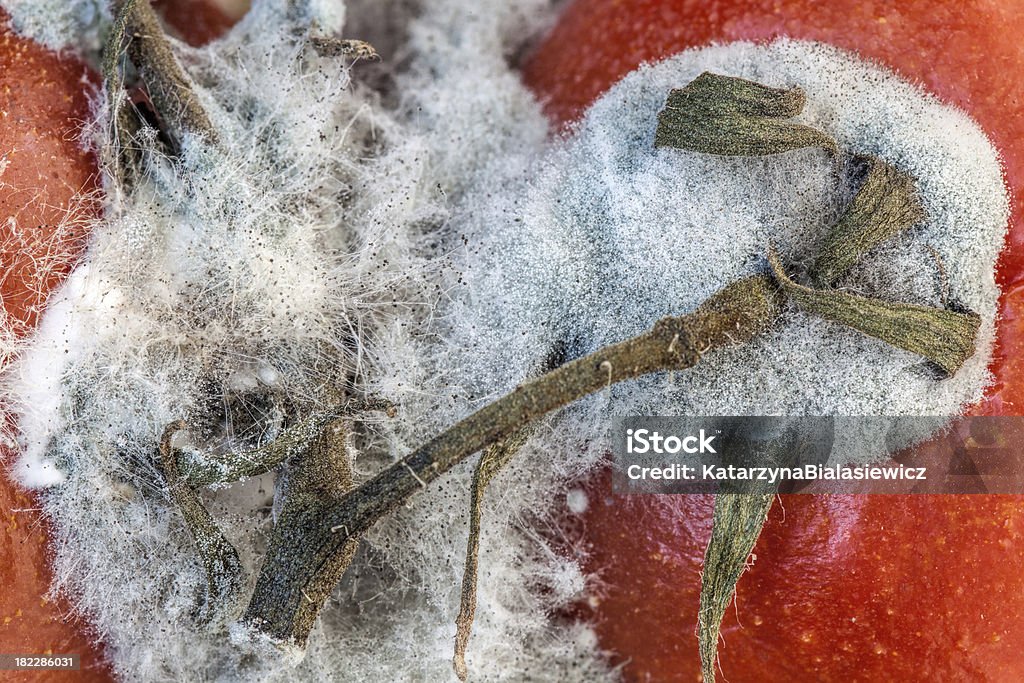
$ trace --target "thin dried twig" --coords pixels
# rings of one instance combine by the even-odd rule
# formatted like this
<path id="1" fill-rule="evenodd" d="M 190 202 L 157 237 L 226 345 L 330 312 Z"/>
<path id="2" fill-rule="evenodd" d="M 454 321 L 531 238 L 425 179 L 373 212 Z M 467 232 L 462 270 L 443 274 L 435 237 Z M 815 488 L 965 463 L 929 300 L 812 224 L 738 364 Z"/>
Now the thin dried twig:
<path id="1" fill-rule="evenodd" d="M 465 681 L 468 674 L 465 658 L 466 650 L 471 633 L 477 604 L 477 589 L 479 550 L 482 508 L 486 488 L 494 477 L 515 455 L 529 437 L 532 429 L 525 429 L 517 432 L 507 439 L 486 448 L 480 458 L 474 473 L 470 494 L 470 527 L 461 592 L 460 607 L 456 622 L 455 650 L 453 660 L 453 667 L 459 679 Z"/>
<path id="2" fill-rule="evenodd" d="M 349 417 L 363 412 L 378 411 L 393 415 L 396 408 L 391 402 L 380 398 L 372 398 L 365 400 L 345 400 L 325 410 L 319 411 L 286 429 L 272 441 L 258 448 L 225 456 L 219 456 L 192 450 L 179 449 L 174 452 L 181 478 L 190 486 L 199 487 L 222 483 L 229 483 L 264 474 L 293 458 L 306 452 L 312 443 L 328 425 L 340 417 Z"/>
<path id="3" fill-rule="evenodd" d="M 187 426 L 183 421 L 176 421 L 166 427 L 160 440 L 160 469 L 167 485 L 168 494 L 176 505 L 195 543 L 207 575 L 207 592 L 205 601 L 200 610 L 200 618 L 204 621 L 209 621 L 225 611 L 239 597 L 243 583 L 243 572 L 237 551 L 225 536 L 203 504 L 198 492 L 181 479 L 171 445 L 173 435 Z"/>

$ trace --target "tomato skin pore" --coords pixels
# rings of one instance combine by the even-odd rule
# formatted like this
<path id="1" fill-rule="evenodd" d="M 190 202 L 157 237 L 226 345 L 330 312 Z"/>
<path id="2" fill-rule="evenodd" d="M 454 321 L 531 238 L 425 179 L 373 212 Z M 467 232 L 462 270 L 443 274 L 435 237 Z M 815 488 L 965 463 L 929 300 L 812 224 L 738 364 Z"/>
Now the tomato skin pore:
<path id="1" fill-rule="evenodd" d="M 764 41 L 783 36 L 829 43 L 883 64 L 942 99 L 967 111 L 982 127 L 1002 154 L 1012 205 L 1011 229 L 997 275 L 1004 292 L 993 373 L 996 379 L 987 401 L 974 412 L 989 414 L 1024 414 L 1024 355 L 1014 351 L 1024 348 L 1024 191 L 1024 92 L 1019 79 L 1024 70 L 1024 0 L 965 0 L 961 2 L 926 0 L 679 0 L 577 0 L 568 6 L 550 33 L 524 62 L 523 78 L 544 102 L 551 119 L 564 123 L 576 119 L 594 99 L 643 62 L 656 61 L 691 47 L 742 40 Z"/>
<path id="2" fill-rule="evenodd" d="M 0 12 L 0 181 L 0 296 L 9 329 L 22 336 L 33 330 L 50 291 L 62 281 L 83 249 L 86 235 L 82 227 L 60 230 L 55 227 L 71 214 L 72 221 L 93 215 L 98 208 L 94 202 L 79 199 L 97 188 L 96 158 L 78 144 L 79 127 L 90 115 L 87 92 L 98 79 L 72 56 L 59 57 L 6 28 L 7 18 Z M 84 624 L 68 616 L 72 607 L 63 600 L 51 601 L 45 598 L 51 583 L 46 526 L 37 502 L 8 479 L 4 466 L 14 454 L 0 446 L 0 654 L 80 654 L 82 670 L 78 672 L 5 672 L 4 680 L 33 681 L 112 681 L 103 653 Z"/>
<path id="3" fill-rule="evenodd" d="M 1024 570 L 1024 497 L 983 495 L 839 496 L 793 496 L 780 497 L 754 550 L 754 563 L 739 582 L 735 609 L 727 610 L 719 654 L 724 679 L 732 683 L 808 681 L 1024 681 Z M 996 274 L 1003 291 L 993 372 L 996 380 L 976 414 L 1024 414 L 1024 243 L 1024 100 L 1017 76 L 1024 72 L 1024 0 L 969 0 L 965 2 L 829 0 L 575 0 L 523 64 L 523 79 L 541 98 L 551 119 L 563 125 L 576 119 L 594 99 L 637 66 L 698 46 L 742 40 L 765 41 L 781 36 L 827 42 L 883 64 L 970 113 L 1000 150 L 1011 195 L 1010 233 Z M 581 515 L 564 514 L 565 527 L 583 550 L 583 569 L 599 577 L 579 611 L 595 623 L 600 643 L 628 681 L 701 681 L 695 632 L 703 555 L 710 533 L 713 498 L 700 496 L 614 496 L 604 472 L 582 483 L 591 503 Z"/>

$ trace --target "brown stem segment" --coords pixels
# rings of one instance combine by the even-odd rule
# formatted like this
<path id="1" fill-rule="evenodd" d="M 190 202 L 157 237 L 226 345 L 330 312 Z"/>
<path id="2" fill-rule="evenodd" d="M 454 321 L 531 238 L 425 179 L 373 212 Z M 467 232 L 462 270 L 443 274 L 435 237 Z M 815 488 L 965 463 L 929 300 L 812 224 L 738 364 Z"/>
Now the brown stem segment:
<path id="1" fill-rule="evenodd" d="M 312 443 L 305 457 L 298 459 L 288 477 L 283 493 L 284 504 L 279 514 L 255 592 L 243 618 L 243 623 L 280 641 L 303 647 L 322 607 L 350 564 L 358 548 L 359 534 L 344 534 L 344 539 L 339 545 L 308 547 L 313 539 L 341 537 L 324 528 L 324 519 L 333 507 L 343 503 L 344 497 L 353 487 L 351 467 L 345 443 L 344 420 L 338 419 L 326 426 Z M 268 599 L 274 594 L 266 589 L 267 578 L 286 573 L 298 599 L 288 603 Z"/>
<path id="2" fill-rule="evenodd" d="M 207 595 L 199 614 L 202 621 L 210 621 L 227 609 L 241 593 L 243 570 L 236 550 L 220 529 L 201 501 L 199 494 L 180 477 L 170 443 L 174 434 L 186 427 L 184 421 L 176 421 L 165 428 L 160 441 L 160 468 L 166 482 L 168 490 L 193 538 L 207 575 Z"/>
<path id="3" fill-rule="evenodd" d="M 477 603 L 477 591 L 479 548 L 482 511 L 485 490 L 494 477 L 516 454 L 529 437 L 533 429 L 527 428 L 515 433 L 510 438 L 487 447 L 481 456 L 474 473 L 470 494 L 470 527 L 461 592 L 460 610 L 456 620 L 457 628 L 453 661 L 453 667 L 459 679 L 465 681 L 468 674 L 465 655 L 472 629 Z"/>
<path id="4" fill-rule="evenodd" d="M 133 173 L 139 164 L 139 154 L 133 148 L 133 142 L 141 129 L 141 121 L 130 104 L 124 90 L 121 47 L 127 33 L 127 14 L 136 0 L 128 0 L 115 18 L 104 46 L 102 65 L 102 71 L 104 82 L 104 90 L 110 112 L 108 135 L 108 142 L 103 151 L 104 157 L 103 161 L 119 184 L 126 186 L 135 181 Z"/>
<path id="5" fill-rule="evenodd" d="M 746 342 L 765 331 L 779 317 L 782 302 L 778 289 L 769 277 L 760 275 L 733 282 L 688 315 L 662 318 L 650 331 L 578 359 L 517 387 L 514 391 L 469 416 L 327 508 L 309 528 L 303 528 L 303 544 L 272 547 L 262 569 L 245 620 L 275 640 L 303 644 L 308 631 L 295 631 L 293 615 L 306 608 L 304 587 L 322 566 L 380 519 L 420 489 L 480 449 L 507 438 L 540 417 L 575 400 L 616 383 L 655 372 L 690 368 L 712 348 Z"/>
<path id="6" fill-rule="evenodd" d="M 163 119 L 168 136 L 178 153 L 184 134 L 202 135 L 208 142 L 216 144 L 218 138 L 216 130 L 194 91 L 190 80 L 174 56 L 167 38 L 153 9 L 148 0 L 121 0 L 115 2 L 115 8 L 125 21 L 125 27 L 129 40 L 127 49 L 129 57 L 135 65 L 147 87 L 150 98 Z"/>

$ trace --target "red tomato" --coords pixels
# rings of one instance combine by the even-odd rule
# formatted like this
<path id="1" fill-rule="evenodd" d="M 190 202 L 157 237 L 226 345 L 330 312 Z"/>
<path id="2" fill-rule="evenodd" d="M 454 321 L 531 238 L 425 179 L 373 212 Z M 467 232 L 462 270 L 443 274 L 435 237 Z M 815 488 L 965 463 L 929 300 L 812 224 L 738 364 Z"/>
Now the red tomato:
<path id="1" fill-rule="evenodd" d="M 1024 681 L 1024 571 L 1024 498 L 1004 496 L 917 496 L 787 496 L 776 505 L 754 550 L 755 564 L 740 580 L 735 608 L 724 620 L 720 659 L 726 681 Z M 998 270 L 1003 296 L 997 356 L 992 368 L 998 381 L 978 413 L 1024 414 L 1024 105 L 1016 76 L 1024 71 L 1024 2 L 1009 0 L 959 2 L 815 0 L 575 0 L 524 65 L 524 76 L 557 122 L 571 121 L 595 98 L 637 65 L 707 43 L 783 36 L 827 42 L 881 62 L 970 113 L 1001 149 L 1013 198 L 1010 236 Z M 599 574 L 602 587 L 590 602 L 600 641 L 630 681 L 699 681 L 696 628 L 700 568 L 710 529 L 712 499 L 698 496 L 611 496 L 602 474 L 586 482 L 592 504 L 572 523 L 591 552 L 582 559 L 587 570 Z"/>
<path id="2" fill-rule="evenodd" d="M 95 189 L 96 160 L 75 143 L 78 125 L 89 116 L 86 88 L 95 79 L 80 62 L 70 57 L 62 58 L 25 39 L 15 36 L 6 26 L 6 16 L 0 13 L 0 154 L 0 272 L 4 273 L 0 288 L 4 313 L 21 335 L 33 328 L 49 291 L 64 278 L 83 245 L 84 234 L 73 230 L 57 240 L 55 227 L 73 205 L 79 217 L 95 210 L 94 206 L 74 202 L 77 194 Z M 4 674 L 4 680 L 67 680 L 110 681 L 101 648 L 96 646 L 85 625 L 68 616 L 70 605 L 45 599 L 50 583 L 45 524 L 38 511 L 38 504 L 0 473 L 0 654 L 80 654 L 83 671 L 72 673 Z"/>
<path id="3" fill-rule="evenodd" d="M 249 0 L 155 0 L 153 3 L 165 20 L 169 29 L 190 45 L 201 46 L 217 38 L 227 31 L 249 8 Z"/>
<path id="4" fill-rule="evenodd" d="M 71 271 L 72 255 L 83 247 L 84 236 L 81 230 L 58 234 L 57 225 L 64 219 L 75 195 L 95 189 L 95 159 L 80 148 L 76 140 L 77 128 L 90 116 L 85 91 L 91 77 L 82 65 L 72 58 L 61 59 L 35 44 L 20 38 L 5 28 L 0 39 L 0 63 L 2 84 L 0 117 L 0 207 L 4 220 L 0 228 L 3 276 L 0 291 L 5 311 L 23 331 L 33 328 L 48 292 Z M 6 18 L 0 13 L 0 21 L 6 23 Z"/>

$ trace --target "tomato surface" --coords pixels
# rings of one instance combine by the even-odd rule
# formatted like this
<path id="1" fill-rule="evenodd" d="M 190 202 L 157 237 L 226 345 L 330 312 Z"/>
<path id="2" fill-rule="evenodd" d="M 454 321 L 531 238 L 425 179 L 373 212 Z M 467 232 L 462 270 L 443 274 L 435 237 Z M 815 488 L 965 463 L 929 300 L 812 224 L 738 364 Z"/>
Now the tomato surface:
<path id="1" fill-rule="evenodd" d="M 1024 543 L 1024 505 L 1017 496 L 860 495 L 832 496 L 784 495 L 775 503 L 723 624 L 719 655 L 723 680 L 738 683 L 809 681 L 1024 681 L 1024 628 L 1020 616 L 1024 603 L 1024 574 L 1019 570 Z M 713 497 L 692 495 L 620 496 L 609 493 L 610 483 L 601 477 L 587 481 L 589 505 L 570 527 L 570 537 L 585 544 L 584 568 L 598 577 L 599 584 L 579 609 L 579 615 L 594 621 L 601 646 L 611 651 L 611 662 L 623 665 L 625 681 L 701 681 L 695 630 L 703 555 L 710 534 Z"/>
<path id="2" fill-rule="evenodd" d="M 57 224 L 83 216 L 95 210 L 95 205 L 80 198 L 96 189 L 96 159 L 76 142 L 80 125 L 89 117 L 87 91 L 96 80 L 79 61 L 69 56 L 60 57 L 6 29 L 7 18 L 0 14 L 0 140 L 0 273 L 0 296 L 10 329 L 23 336 L 35 326 L 49 292 L 67 275 L 84 243 L 83 230 L 74 228 L 58 231 Z M 80 654 L 83 669 L 79 672 L 3 673 L 4 680 L 45 681 L 110 681 L 102 652 L 85 624 L 69 616 L 71 608 L 64 600 L 47 600 L 51 577 L 47 551 L 47 527 L 33 497 L 18 488 L 0 471 L 0 654 Z M 1 456 L 6 463 L 12 454 L 5 449 Z"/>
<path id="3" fill-rule="evenodd" d="M 96 163 L 94 157 L 79 146 L 78 129 L 89 117 L 87 90 L 93 77 L 72 57 L 60 58 L 32 42 L 18 37 L 5 27 L 0 38 L 0 103 L 0 210 L 5 221 L 0 225 L 3 277 L 0 292 L 7 317 L 23 332 L 34 327 L 49 291 L 70 272 L 74 255 L 84 244 L 83 229 L 70 228 L 58 231 L 58 225 L 68 221 L 68 211 L 75 199 L 96 189 Z M 6 18 L 0 13 L 0 20 L 6 25 Z"/>
<path id="4" fill-rule="evenodd" d="M 740 579 L 735 606 L 726 615 L 719 652 L 723 678 L 733 683 L 777 681 L 1024 681 L 1024 582 L 1020 578 L 1024 544 L 1024 498 L 1012 496 L 783 496 L 774 507 L 753 554 L 753 567 Z M 831 0 L 575 0 L 524 63 L 523 74 L 555 122 L 572 122 L 600 94 L 643 62 L 658 60 L 690 47 L 741 40 L 763 41 L 780 36 L 828 42 L 883 64 L 972 115 L 1001 151 L 1012 199 L 1010 232 L 997 275 L 1003 291 L 994 372 L 996 382 L 976 414 L 1024 414 L 1024 111 L 1017 75 L 1024 72 L 1024 3 L 1017 0 L 959 2 Z M 713 499 L 700 496 L 614 496 L 603 473 L 582 483 L 591 501 L 583 515 L 565 514 L 566 529 L 584 547 L 583 566 L 600 580 L 581 610 L 595 621 L 600 643 L 630 681 L 700 681 L 695 631 L 702 559 L 710 531 Z"/>
<path id="5" fill-rule="evenodd" d="M 223 35 L 249 8 L 249 0 L 154 0 L 153 4 L 163 18 L 169 31 L 189 44 L 195 46 L 201 46 Z"/>

